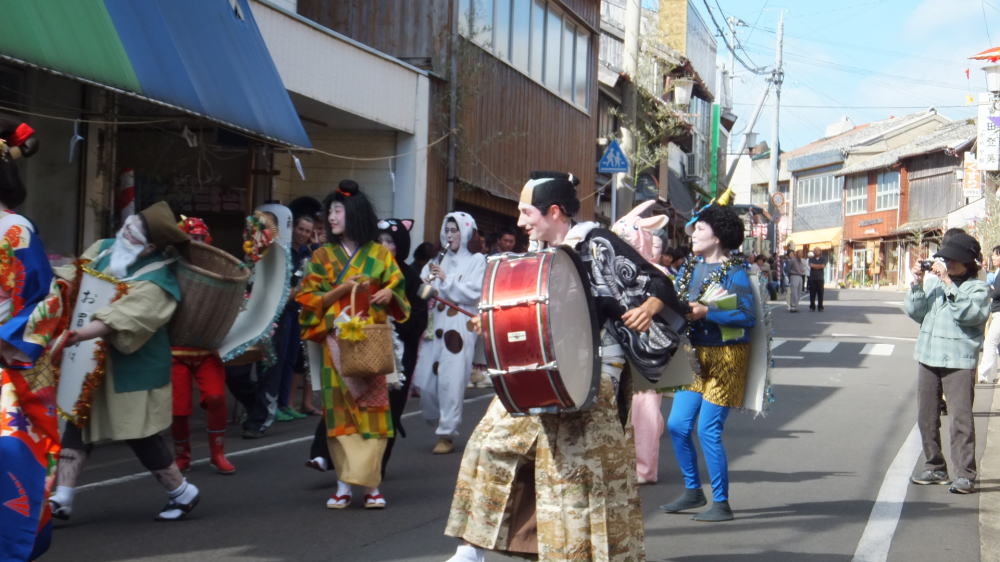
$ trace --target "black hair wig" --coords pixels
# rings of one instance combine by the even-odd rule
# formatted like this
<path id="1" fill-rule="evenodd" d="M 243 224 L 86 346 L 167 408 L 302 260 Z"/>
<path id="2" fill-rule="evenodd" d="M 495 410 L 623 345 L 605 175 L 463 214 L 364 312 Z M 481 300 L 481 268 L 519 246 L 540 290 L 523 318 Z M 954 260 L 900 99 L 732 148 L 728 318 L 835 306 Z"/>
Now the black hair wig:
<path id="1" fill-rule="evenodd" d="M 0 201 L 9 209 L 13 209 L 21 205 L 26 198 L 26 190 L 21 180 L 16 164 L 11 160 L 0 157 Z"/>
<path id="2" fill-rule="evenodd" d="M 336 189 L 325 198 L 323 205 L 326 218 L 325 225 L 328 241 L 337 242 L 341 241 L 341 236 L 335 236 L 330 229 L 329 220 L 330 209 L 334 203 L 341 203 L 345 209 L 345 229 L 343 237 L 350 240 L 359 246 L 378 239 L 377 216 L 369 199 L 361 192 L 357 182 L 350 180 L 342 180 Z"/>
<path id="3" fill-rule="evenodd" d="M 745 227 L 742 220 L 734 209 L 730 207 L 724 207 L 713 205 L 699 213 L 698 222 L 704 222 L 711 226 L 714 235 L 718 238 L 723 249 L 731 251 L 740 249 L 745 237 Z"/>

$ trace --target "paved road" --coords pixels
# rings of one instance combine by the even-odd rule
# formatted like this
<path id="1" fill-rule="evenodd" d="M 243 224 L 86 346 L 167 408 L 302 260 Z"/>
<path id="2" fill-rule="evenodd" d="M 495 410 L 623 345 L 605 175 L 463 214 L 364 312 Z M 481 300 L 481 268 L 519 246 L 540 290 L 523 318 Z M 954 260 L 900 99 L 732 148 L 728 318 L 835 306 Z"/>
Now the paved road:
<path id="1" fill-rule="evenodd" d="M 851 561 L 862 542 L 865 553 L 888 549 L 888 560 L 980 560 L 979 504 L 1000 488 L 996 478 L 981 483 L 984 493 L 970 496 L 951 495 L 944 486 L 910 487 L 904 480 L 916 467 L 916 450 L 904 446 L 915 422 L 913 342 L 917 326 L 901 314 L 899 293 L 871 291 L 829 291 L 826 311 L 789 314 L 782 305 L 775 306 L 776 335 L 775 404 L 766 418 L 733 413 L 726 432 L 731 474 L 731 502 L 738 519 L 722 524 L 695 523 L 684 515 L 663 515 L 655 509 L 682 489 L 668 441 L 663 442 L 659 483 L 642 487 L 647 553 L 649 560 L 708 561 Z M 108 484 L 142 470 L 122 446 L 100 447 L 82 480 L 96 485 L 80 492 L 72 521 L 57 525 L 53 547 L 45 560 L 224 560 L 269 561 L 290 560 L 439 561 L 448 558 L 456 543 L 442 535 L 459 455 L 435 456 L 428 453 L 435 439 L 414 413 L 407 418 L 410 437 L 399 441 L 383 487 L 390 505 L 384 512 L 367 512 L 359 507 L 329 512 L 323 506 L 335 478 L 302 468 L 313 420 L 278 424 L 264 440 L 243 441 L 232 427 L 230 441 L 239 473 L 229 477 L 217 475 L 202 463 L 188 477 L 203 489 L 203 502 L 188 521 L 174 524 L 154 523 L 151 516 L 164 501 L 163 493 L 148 476 Z M 976 390 L 977 429 L 983 449 L 993 389 L 984 385 Z M 470 391 L 464 430 L 467 434 L 486 407 L 489 391 Z M 895 511 L 900 511 L 898 527 L 893 525 Z M 879 497 L 876 518 L 869 518 Z M 895 460 L 896 474 L 886 475 Z M 203 441 L 196 454 L 207 453 Z"/>

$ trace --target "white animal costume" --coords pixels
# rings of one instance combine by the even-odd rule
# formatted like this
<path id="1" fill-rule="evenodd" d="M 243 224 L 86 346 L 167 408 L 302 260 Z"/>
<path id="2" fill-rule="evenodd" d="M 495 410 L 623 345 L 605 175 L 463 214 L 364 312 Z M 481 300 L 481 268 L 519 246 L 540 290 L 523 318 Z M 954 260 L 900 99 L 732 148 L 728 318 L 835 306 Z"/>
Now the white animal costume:
<path id="1" fill-rule="evenodd" d="M 468 328 L 470 317 L 431 299 L 428 328 L 421 340 L 413 384 L 419 389 L 423 418 L 432 424 L 437 423 L 436 436 L 450 438 L 457 436 L 462 414 L 464 394 L 470 378 L 477 335 Z M 431 283 L 441 297 L 475 314 L 481 295 L 486 262 L 483 254 L 473 254 L 466 248 L 477 225 L 473 218 L 465 212 L 453 212 L 448 214 L 442 224 L 440 236 L 442 247 L 449 248 L 445 230 L 450 220 L 457 222 L 460 233 L 460 243 L 457 251 L 447 250 L 442 258 L 436 258 L 422 268 L 420 276 L 423 281 Z M 446 279 L 432 278 L 430 264 L 439 265 Z"/>

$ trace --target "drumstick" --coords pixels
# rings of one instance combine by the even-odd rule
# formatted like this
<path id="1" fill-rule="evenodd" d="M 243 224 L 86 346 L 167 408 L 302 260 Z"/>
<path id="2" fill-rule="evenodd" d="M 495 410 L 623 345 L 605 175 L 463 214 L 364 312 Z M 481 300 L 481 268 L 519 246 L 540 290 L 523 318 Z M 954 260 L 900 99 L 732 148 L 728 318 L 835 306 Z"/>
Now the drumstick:
<path id="1" fill-rule="evenodd" d="M 458 305 L 441 297 L 434 295 L 436 296 L 430 296 L 431 300 L 435 300 L 455 310 L 472 318 L 479 316 L 462 308 Z"/>

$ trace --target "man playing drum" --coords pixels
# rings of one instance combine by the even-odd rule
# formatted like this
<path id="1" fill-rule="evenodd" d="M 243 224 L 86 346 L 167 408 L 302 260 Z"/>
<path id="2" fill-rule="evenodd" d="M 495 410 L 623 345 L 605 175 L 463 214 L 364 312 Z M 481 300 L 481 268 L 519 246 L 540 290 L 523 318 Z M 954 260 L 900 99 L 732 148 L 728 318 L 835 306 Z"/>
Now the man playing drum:
<path id="1" fill-rule="evenodd" d="M 163 252 L 169 247 L 189 243 L 189 237 L 177 227 L 177 220 L 166 202 L 161 201 L 128 218 L 115 239 L 99 240 L 81 256 L 91 270 L 104 277 L 113 278 L 121 294 L 109 304 L 97 310 L 90 321 L 79 327 L 74 322 L 67 338 L 65 355 L 76 343 L 102 337 L 106 343 L 105 376 L 93 390 L 89 419 L 79 421 L 81 428 L 69 422 L 64 433 L 57 475 L 58 487 L 51 500 L 53 516 L 65 519 L 71 515 L 76 480 L 94 443 L 110 440 L 127 442 L 139 460 L 168 492 L 168 503 L 156 515 L 157 520 L 181 520 L 199 501 L 198 489 L 184 478 L 160 432 L 170 426 L 172 421 L 171 356 L 167 327 L 181 297 L 170 259 Z M 80 272 L 75 268 L 56 271 L 62 277 L 92 274 Z M 82 290 L 80 298 L 89 298 Z"/>
<path id="2" fill-rule="evenodd" d="M 626 360 L 644 352 L 650 338 L 624 336 L 645 334 L 665 305 L 685 313 L 667 279 L 617 236 L 593 223 L 574 224 L 572 217 L 580 207 L 574 186 L 579 182 L 570 174 L 536 171 L 521 191 L 519 226 L 525 229 L 535 246 L 566 245 L 583 260 L 590 289 L 595 299 L 602 346 L 600 390 L 590 410 L 514 417 L 495 399 L 473 433 L 464 452 L 445 534 L 465 540 L 450 561 L 483 561 L 485 549 L 537 557 L 541 560 L 610 560 L 630 561 L 643 560 L 643 524 L 637 489 L 634 446 L 619 420 L 617 406 L 617 381 Z"/>

